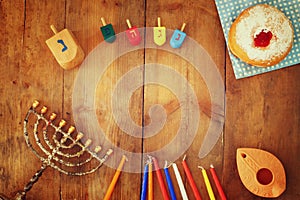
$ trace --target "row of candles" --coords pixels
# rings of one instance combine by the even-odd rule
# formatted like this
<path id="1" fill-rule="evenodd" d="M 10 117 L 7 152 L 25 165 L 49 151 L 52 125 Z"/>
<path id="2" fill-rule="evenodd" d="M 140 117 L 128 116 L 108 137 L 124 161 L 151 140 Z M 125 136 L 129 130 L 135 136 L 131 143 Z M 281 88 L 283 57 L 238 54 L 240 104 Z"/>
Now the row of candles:
<path id="1" fill-rule="evenodd" d="M 168 166 L 167 160 L 163 170 L 165 175 L 167 186 L 167 188 L 164 181 L 163 176 L 159 167 L 157 159 L 154 157 L 150 156 L 144 168 L 144 172 L 142 184 L 142 188 L 140 198 L 142 200 L 153 200 L 154 196 L 153 185 L 153 171 L 155 171 L 161 192 L 164 200 L 177 200 L 171 177 L 169 171 L 169 167 L 172 166 L 178 185 L 182 199 L 184 200 L 188 200 L 188 196 L 182 179 L 178 168 L 176 163 L 172 163 Z M 190 185 L 194 196 L 196 200 L 202 200 L 201 196 L 186 161 L 186 156 L 184 156 L 182 163 L 188 182 Z M 125 155 L 124 155 L 121 160 L 119 165 L 103 200 L 109 200 L 122 170 L 124 164 L 127 159 Z M 226 200 L 226 196 L 221 185 L 213 165 L 210 165 L 210 172 L 218 192 L 221 200 Z M 205 169 L 201 166 L 198 166 L 201 170 L 204 181 L 210 200 L 215 200 L 215 196 L 209 179 Z"/>

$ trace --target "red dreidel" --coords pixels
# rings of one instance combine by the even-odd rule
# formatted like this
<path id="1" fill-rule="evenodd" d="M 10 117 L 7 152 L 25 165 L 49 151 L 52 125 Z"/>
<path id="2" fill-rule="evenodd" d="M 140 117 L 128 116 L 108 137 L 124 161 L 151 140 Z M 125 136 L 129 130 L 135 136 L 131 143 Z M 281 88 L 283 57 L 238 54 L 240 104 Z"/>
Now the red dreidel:
<path id="1" fill-rule="evenodd" d="M 128 39 L 131 44 L 135 46 L 139 44 L 141 41 L 141 37 L 139 32 L 137 28 L 138 27 L 133 26 L 135 27 L 132 27 L 130 22 L 129 19 L 126 19 L 127 24 L 129 28 L 129 29 L 126 30 L 126 34 Z"/>
<path id="2" fill-rule="evenodd" d="M 157 46 L 162 46 L 166 41 L 166 28 L 161 26 L 160 16 L 159 18 L 158 16 L 158 27 L 154 27 L 153 31 L 154 35 L 154 40 L 155 44 L 159 45 Z"/>
<path id="3" fill-rule="evenodd" d="M 184 22 L 183 24 L 180 31 L 179 30 L 175 30 L 171 38 L 170 43 L 171 47 L 174 48 L 180 48 L 182 44 L 183 43 L 186 36 L 186 32 L 185 34 L 183 31 L 186 25 Z"/>
<path id="4" fill-rule="evenodd" d="M 114 42 L 116 38 L 114 29 L 113 28 L 112 24 L 106 24 L 106 23 L 103 17 L 102 16 L 101 21 L 103 26 L 101 27 L 100 28 L 101 31 L 105 41 L 109 43 L 110 43 Z"/>

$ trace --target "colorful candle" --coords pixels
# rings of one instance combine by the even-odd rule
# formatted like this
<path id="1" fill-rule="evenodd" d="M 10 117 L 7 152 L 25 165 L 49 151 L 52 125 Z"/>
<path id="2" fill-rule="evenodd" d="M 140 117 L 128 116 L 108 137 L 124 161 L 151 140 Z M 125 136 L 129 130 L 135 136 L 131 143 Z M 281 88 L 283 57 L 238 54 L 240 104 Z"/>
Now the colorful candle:
<path id="1" fill-rule="evenodd" d="M 108 189 L 104 198 L 104 200 L 109 200 L 111 196 L 116 184 L 119 177 L 124 164 L 127 159 L 128 158 L 124 155 L 123 155 L 118 167 L 114 176 L 111 183 L 108 188 Z"/>
<path id="2" fill-rule="evenodd" d="M 148 175 L 148 164 L 146 164 L 144 169 L 144 173 L 142 185 L 141 198 L 141 200 L 146 200 L 147 196 L 147 191 Z"/>
<path id="3" fill-rule="evenodd" d="M 221 185 L 215 170 L 213 165 L 211 163 L 210 167 L 210 171 L 212 176 L 217 189 L 219 194 L 221 198 L 221 200 L 227 200 L 226 196 Z"/>
<path id="4" fill-rule="evenodd" d="M 183 183 L 180 173 L 176 164 L 174 163 L 173 162 L 172 166 L 175 173 L 175 174 L 179 188 L 182 196 L 183 200 L 188 200 L 188 197 Z"/>
<path id="5" fill-rule="evenodd" d="M 177 200 L 176 196 L 172 182 L 172 180 L 169 173 L 167 165 L 167 160 L 164 168 L 164 171 L 166 178 L 169 191 L 171 198 L 171 200 Z"/>
<path id="6" fill-rule="evenodd" d="M 187 164 L 185 159 L 186 157 L 185 155 L 182 162 L 183 167 L 187 177 L 189 183 L 192 189 L 194 195 L 196 199 L 197 200 L 201 200 L 201 197 L 196 185 L 191 173 L 189 168 Z"/>
<path id="7" fill-rule="evenodd" d="M 150 160 L 149 165 L 148 180 L 148 200 L 153 200 L 153 180 L 152 167 L 152 163 Z"/>
<path id="8" fill-rule="evenodd" d="M 156 158 L 152 157 L 152 158 L 154 165 L 155 170 L 158 181 L 163 197 L 164 200 L 169 200 L 168 191 L 167 193 L 166 187 L 164 183 L 164 180 L 163 180 L 161 172 L 157 161 Z"/>
<path id="9" fill-rule="evenodd" d="M 201 169 L 204 180 L 206 187 L 210 200 L 215 200 L 215 198 L 210 182 L 207 175 L 206 170 L 201 166 L 197 166 Z"/>

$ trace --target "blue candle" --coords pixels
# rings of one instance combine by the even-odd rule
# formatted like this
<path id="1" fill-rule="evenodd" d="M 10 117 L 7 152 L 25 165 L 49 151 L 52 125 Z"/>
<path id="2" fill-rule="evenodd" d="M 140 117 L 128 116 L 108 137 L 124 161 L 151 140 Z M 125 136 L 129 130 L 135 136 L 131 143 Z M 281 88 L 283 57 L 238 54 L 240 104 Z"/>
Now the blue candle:
<path id="1" fill-rule="evenodd" d="M 147 196 L 147 191 L 148 175 L 148 164 L 146 164 L 144 169 L 144 173 L 142 185 L 141 196 L 141 200 L 146 200 Z"/>
<path id="2" fill-rule="evenodd" d="M 164 171 L 166 178 L 169 191 L 171 198 L 171 200 L 176 200 L 176 196 L 172 182 L 167 166 L 164 168 Z"/>

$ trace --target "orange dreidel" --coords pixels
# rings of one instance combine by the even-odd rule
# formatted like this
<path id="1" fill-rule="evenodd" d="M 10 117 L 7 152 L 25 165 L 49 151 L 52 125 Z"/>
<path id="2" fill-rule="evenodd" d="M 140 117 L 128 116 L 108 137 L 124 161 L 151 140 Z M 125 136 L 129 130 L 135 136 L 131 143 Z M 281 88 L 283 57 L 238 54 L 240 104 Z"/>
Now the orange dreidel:
<path id="1" fill-rule="evenodd" d="M 239 175 L 242 182 L 247 189 L 254 194 L 258 196 L 269 198 L 274 198 L 279 196 L 285 191 L 286 187 L 286 177 L 284 168 L 279 159 L 272 154 L 266 151 L 258 149 L 250 148 L 237 148 L 236 158 L 237 166 Z"/>
<path id="2" fill-rule="evenodd" d="M 132 27 L 130 22 L 129 19 L 126 19 L 127 24 L 129 28 L 129 29 L 126 30 L 126 34 L 128 39 L 131 44 L 135 46 L 139 44 L 141 41 L 141 37 L 139 32 L 137 28 L 138 27 L 133 26 L 135 27 Z"/>
<path id="3" fill-rule="evenodd" d="M 103 17 L 102 16 L 101 21 L 103 26 L 101 27 L 100 28 L 101 31 L 105 41 L 109 43 L 111 43 L 115 41 L 116 39 L 115 33 L 113 28 L 112 24 L 106 24 L 106 23 Z"/>
<path id="4" fill-rule="evenodd" d="M 161 21 L 159 16 L 158 19 L 158 27 L 154 27 L 153 31 L 154 35 L 154 40 L 155 44 L 159 45 L 157 46 L 162 46 L 166 41 L 166 28 L 161 26 Z"/>
<path id="5" fill-rule="evenodd" d="M 175 30 L 171 38 L 170 43 L 171 47 L 174 48 L 180 48 L 182 44 L 183 43 L 186 36 L 186 32 L 185 34 L 183 31 L 186 25 L 186 23 L 182 23 L 184 24 L 182 25 L 181 30 Z"/>
<path id="6" fill-rule="evenodd" d="M 50 38 L 46 41 L 47 46 L 48 46 L 55 58 L 62 68 L 67 69 L 71 69 L 75 67 L 81 63 L 83 61 L 84 57 L 84 53 L 82 49 L 78 43 L 77 42 L 72 32 L 67 29 L 61 30 L 63 31 L 58 32 L 54 26 L 55 25 L 51 25 L 50 27 L 54 33 L 55 35 Z"/>

